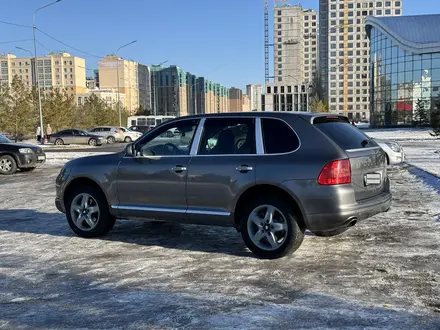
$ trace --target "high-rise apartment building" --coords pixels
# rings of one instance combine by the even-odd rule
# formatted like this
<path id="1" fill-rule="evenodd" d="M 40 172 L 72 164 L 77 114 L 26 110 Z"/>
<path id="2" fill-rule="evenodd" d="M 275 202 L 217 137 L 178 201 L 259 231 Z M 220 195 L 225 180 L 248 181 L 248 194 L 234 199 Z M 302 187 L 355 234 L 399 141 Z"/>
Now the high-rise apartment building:
<path id="1" fill-rule="evenodd" d="M 319 16 L 320 42 L 319 56 L 320 68 L 320 74 L 324 92 L 328 101 L 330 112 L 344 114 L 353 119 L 369 119 L 370 102 L 369 98 L 370 86 L 369 58 L 370 44 L 365 29 L 365 17 L 370 16 L 402 16 L 402 1 L 340 0 L 320 0 Z"/>
<path id="2" fill-rule="evenodd" d="M 137 77 L 139 92 L 138 90 L 139 98 L 139 106 L 146 110 L 152 110 L 151 87 L 151 71 L 150 67 L 138 63 L 138 79 Z"/>
<path id="3" fill-rule="evenodd" d="M 118 90 L 119 86 L 119 93 L 125 94 L 125 103 L 124 105 L 128 112 L 132 114 L 139 108 L 139 93 L 138 70 L 138 63 L 120 58 L 117 56 L 110 55 L 105 57 L 99 61 L 99 85 L 101 89 L 114 89 Z M 119 85 L 118 82 L 118 77 L 119 79 Z"/>
<path id="4" fill-rule="evenodd" d="M 250 100 L 250 110 L 253 111 L 261 111 L 262 109 L 262 87 L 263 86 L 259 85 L 250 84 L 246 86 L 246 94 L 249 96 Z"/>
<path id="5" fill-rule="evenodd" d="M 73 56 L 67 53 L 51 53 L 46 56 L 37 58 L 37 65 L 38 83 L 42 91 L 58 90 L 64 92 L 69 96 L 74 96 L 86 90 L 86 70 L 85 59 Z M 0 83 L 11 83 L 14 76 L 18 76 L 29 86 L 36 85 L 37 76 L 34 75 L 34 58 L 27 57 L 25 58 L 18 58 L 12 54 L 0 55 Z"/>
<path id="6" fill-rule="evenodd" d="M 283 2 L 274 6 L 274 84 L 300 84 L 312 80 L 315 71 L 317 67 L 317 13 L 312 10 L 304 10 L 301 5 L 291 5 Z"/>
<path id="7" fill-rule="evenodd" d="M 242 112 L 243 110 L 243 94 L 242 90 L 238 88 L 232 87 L 229 91 L 230 98 L 229 101 L 230 107 L 229 105 L 230 111 L 231 112 Z"/>

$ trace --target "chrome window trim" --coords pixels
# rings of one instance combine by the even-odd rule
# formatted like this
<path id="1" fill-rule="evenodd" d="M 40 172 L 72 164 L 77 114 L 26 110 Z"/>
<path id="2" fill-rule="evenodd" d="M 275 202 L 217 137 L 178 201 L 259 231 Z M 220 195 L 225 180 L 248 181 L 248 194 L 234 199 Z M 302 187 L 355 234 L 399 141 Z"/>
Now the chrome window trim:
<path id="1" fill-rule="evenodd" d="M 352 152 L 365 151 L 370 150 L 383 149 L 379 146 L 375 147 L 363 148 L 350 149 L 344 150 L 347 152 Z"/>
<path id="2" fill-rule="evenodd" d="M 190 151 L 190 156 L 193 156 L 197 154 L 202 134 L 206 119 L 204 116 L 200 121 L 197 128 L 195 135 L 193 139 Z"/>
<path id="3" fill-rule="evenodd" d="M 264 147 L 262 133 L 261 119 L 262 118 L 258 117 L 256 119 L 255 135 L 256 147 L 256 151 L 257 155 L 261 155 L 264 154 Z"/>
<path id="4" fill-rule="evenodd" d="M 112 205 L 111 208 L 117 210 L 140 211 L 154 212 L 171 213 L 194 214 L 199 215 L 203 215 L 226 216 L 230 216 L 232 213 L 225 211 L 191 210 L 185 209 L 179 209 L 155 207 L 130 206 L 126 205 Z"/>
<path id="5" fill-rule="evenodd" d="M 230 115 L 232 116 L 209 116 L 209 118 L 202 118 L 205 119 L 243 119 L 241 118 L 248 119 L 254 119 L 255 121 L 255 126 L 254 128 L 256 132 L 257 121 L 258 117 L 252 116 L 236 116 Z M 199 149 L 199 145 L 197 148 L 197 153 L 192 156 L 195 157 L 210 157 L 229 156 L 227 157 L 234 156 L 256 156 L 258 155 L 257 150 L 255 154 L 228 154 L 204 155 L 198 154 Z M 204 134 L 202 130 L 201 135 Z M 257 145 L 257 140 L 255 142 Z"/>
<path id="6" fill-rule="evenodd" d="M 299 136 L 289 123 L 280 118 L 264 116 L 211 116 L 207 117 L 201 117 L 191 118 L 200 120 L 190 151 L 189 155 L 175 155 L 153 156 L 130 156 L 124 155 L 124 158 L 152 158 L 154 159 L 165 158 L 196 157 L 220 157 L 224 156 L 231 157 L 277 156 L 293 154 L 301 148 L 302 142 Z M 256 150 L 256 154 L 229 154 L 207 155 L 201 155 L 197 153 L 200 145 L 201 139 L 205 125 L 206 119 L 210 119 L 211 119 L 247 118 L 255 119 Z M 290 128 L 297 138 L 299 142 L 298 146 L 295 150 L 285 153 L 279 153 L 269 154 L 265 153 L 263 139 L 261 119 L 270 119 L 282 121 Z M 191 119 L 185 118 L 165 122 L 169 124 Z M 145 137 L 157 129 L 155 128 L 147 133 Z M 193 153 L 195 148 L 195 153 Z"/>

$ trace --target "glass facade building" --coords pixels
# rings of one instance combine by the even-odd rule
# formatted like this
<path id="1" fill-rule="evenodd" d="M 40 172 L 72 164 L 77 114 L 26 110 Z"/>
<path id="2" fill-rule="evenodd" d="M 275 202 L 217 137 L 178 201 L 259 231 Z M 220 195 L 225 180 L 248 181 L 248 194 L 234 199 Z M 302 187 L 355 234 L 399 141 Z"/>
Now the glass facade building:
<path id="1" fill-rule="evenodd" d="M 367 17 L 366 22 L 366 29 L 370 42 L 370 117 L 371 125 L 375 127 L 388 127 L 419 124 L 429 124 L 430 113 L 440 109 L 440 23 L 440 15 L 423 15 L 421 16 L 384 17 Z"/>

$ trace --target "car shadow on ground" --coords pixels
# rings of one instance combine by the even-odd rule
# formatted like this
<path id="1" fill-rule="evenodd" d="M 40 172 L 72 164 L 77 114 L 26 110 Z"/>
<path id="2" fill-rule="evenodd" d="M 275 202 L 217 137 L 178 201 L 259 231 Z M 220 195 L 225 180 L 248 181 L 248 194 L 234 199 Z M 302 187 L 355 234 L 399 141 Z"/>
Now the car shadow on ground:
<path id="1" fill-rule="evenodd" d="M 95 239 L 148 246 L 158 246 L 175 249 L 203 252 L 212 252 L 244 257 L 255 257 L 244 244 L 239 233 L 235 229 L 230 228 L 192 225 L 162 222 L 142 221 L 118 220 L 113 229 L 107 235 Z M 59 213 L 44 213 L 27 209 L 16 209 L 14 210 L 0 210 L 0 231 L 31 233 L 41 235 L 47 235 L 71 237 L 77 236 L 70 229 L 64 215 Z"/>

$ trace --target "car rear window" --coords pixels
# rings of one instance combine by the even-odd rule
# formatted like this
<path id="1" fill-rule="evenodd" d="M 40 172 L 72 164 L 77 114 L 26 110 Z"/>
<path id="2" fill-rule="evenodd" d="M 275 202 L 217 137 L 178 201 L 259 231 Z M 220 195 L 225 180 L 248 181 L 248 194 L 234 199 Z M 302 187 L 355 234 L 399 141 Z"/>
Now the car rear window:
<path id="1" fill-rule="evenodd" d="M 328 136 L 337 144 L 344 150 L 364 148 L 377 146 L 377 143 L 358 129 L 345 120 L 337 118 L 328 118 L 324 117 L 320 118 L 314 120 L 314 126 L 324 133 Z"/>
<path id="2" fill-rule="evenodd" d="M 276 119 L 272 119 L 264 118 L 261 120 L 262 124 L 262 133 L 263 137 L 264 149 L 266 154 L 271 154 L 286 153 L 291 152 L 295 150 L 299 147 L 300 142 L 297 136 L 293 131 L 288 124 L 283 121 Z"/>

